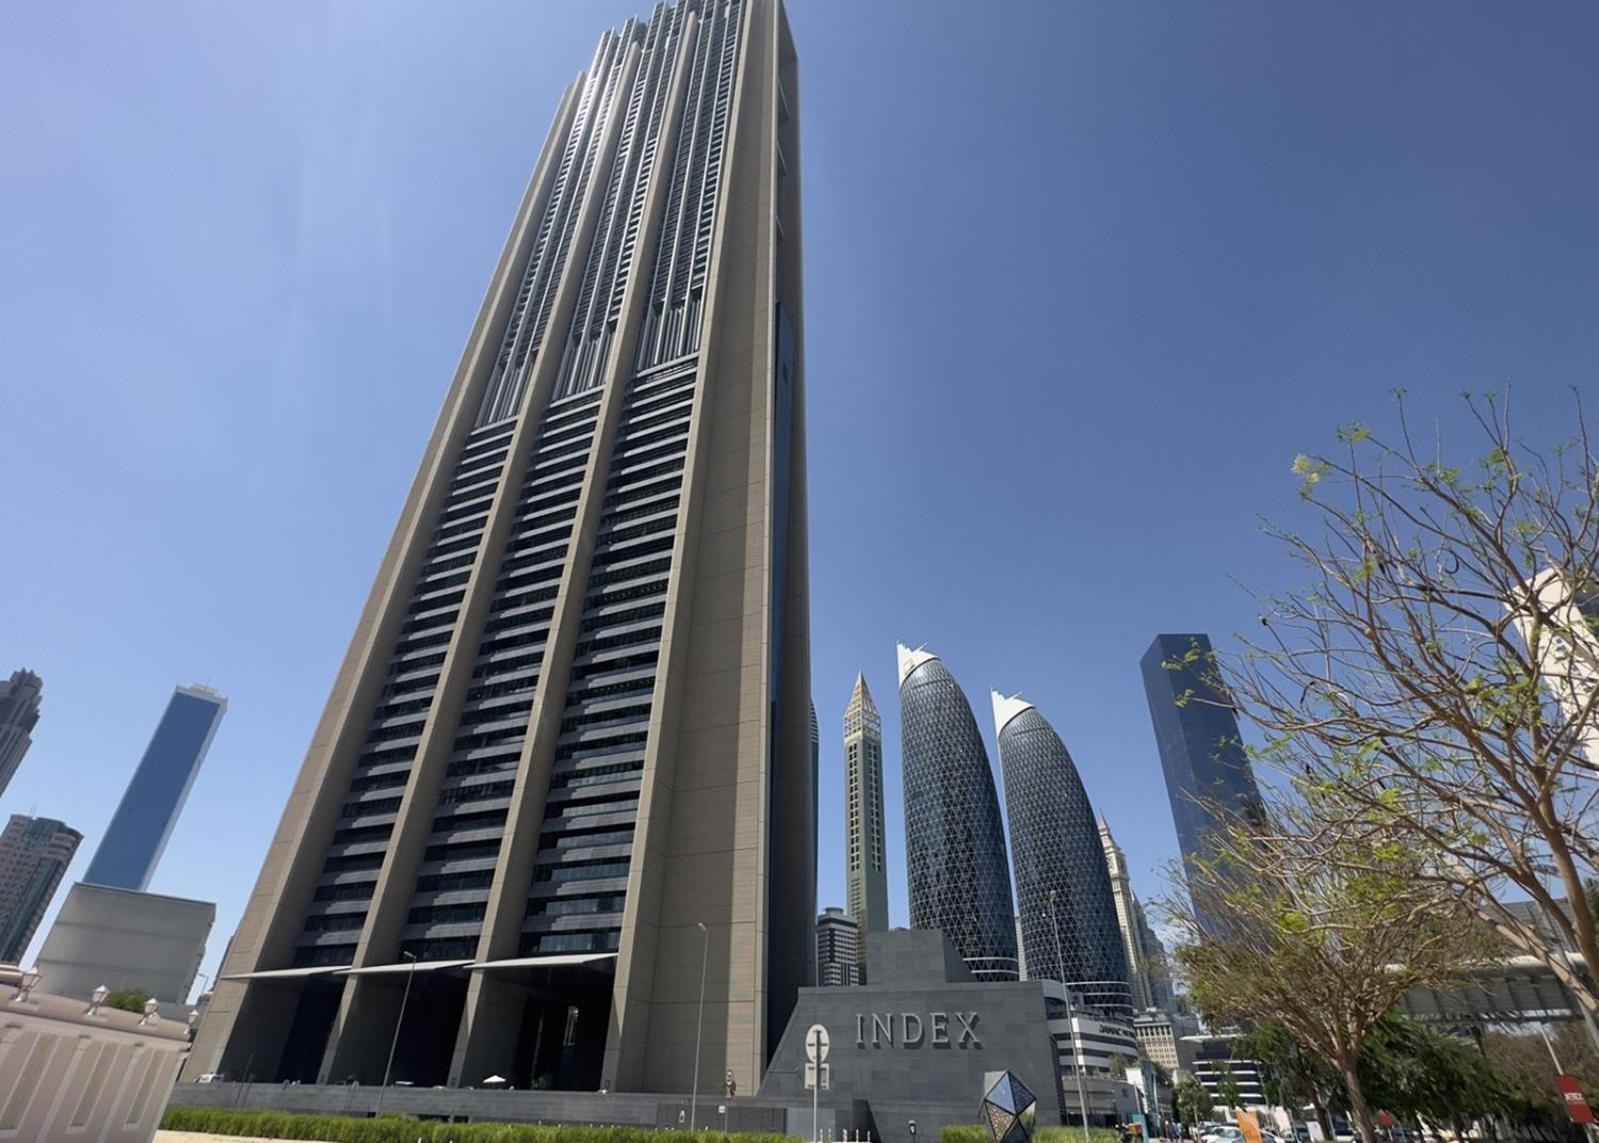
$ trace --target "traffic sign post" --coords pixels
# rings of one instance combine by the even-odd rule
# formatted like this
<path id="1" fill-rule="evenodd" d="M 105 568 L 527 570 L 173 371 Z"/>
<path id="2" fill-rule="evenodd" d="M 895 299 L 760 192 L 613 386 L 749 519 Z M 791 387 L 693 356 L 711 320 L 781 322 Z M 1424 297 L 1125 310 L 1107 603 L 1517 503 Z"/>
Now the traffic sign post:
<path id="1" fill-rule="evenodd" d="M 826 1062 L 830 1047 L 830 1040 L 826 1028 L 819 1024 L 814 1024 L 806 1031 L 805 1042 L 807 1061 L 805 1067 L 805 1086 L 813 1091 L 813 1143 L 820 1143 L 821 1137 L 819 1123 L 819 1091 L 829 1085 L 829 1067 Z"/>
<path id="2" fill-rule="evenodd" d="M 1572 1122 L 1586 1127 L 1595 1124 L 1596 1120 L 1592 1109 L 1585 1099 L 1580 1081 L 1574 1075 L 1560 1073 L 1557 1077 L 1557 1086 L 1561 1094 L 1564 1105 Z"/>

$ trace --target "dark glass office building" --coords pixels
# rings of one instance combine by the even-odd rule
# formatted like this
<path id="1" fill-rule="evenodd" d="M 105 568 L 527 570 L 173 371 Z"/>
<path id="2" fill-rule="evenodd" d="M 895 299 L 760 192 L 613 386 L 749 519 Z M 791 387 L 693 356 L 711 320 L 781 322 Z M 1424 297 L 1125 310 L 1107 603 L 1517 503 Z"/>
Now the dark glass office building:
<path id="1" fill-rule="evenodd" d="M 31 731 L 38 722 L 43 683 L 38 675 L 26 670 L 17 670 L 0 689 L 0 795 L 4 792 L 19 766 L 31 743 Z"/>
<path id="2" fill-rule="evenodd" d="M 1031 703 L 992 693 L 996 735 L 1005 790 L 1020 933 L 1029 976 L 1051 978 L 1073 987 L 1086 1003 L 1110 1019 L 1130 1022 L 1132 1011 L 1128 966 L 1112 886 L 1095 816 L 1080 777 L 1062 739 Z"/>
<path id="3" fill-rule="evenodd" d="M 206 686 L 177 687 L 151 739 L 83 879 L 89 884 L 138 891 L 146 890 L 228 705 L 225 698 Z"/>
<path id="4" fill-rule="evenodd" d="M 18 963 L 25 952 L 82 838 L 80 833 L 53 819 L 12 815 L 0 838 L 0 963 Z"/>
<path id="5" fill-rule="evenodd" d="M 1015 980 L 1018 976 L 1017 948 L 1009 871 L 999 804 L 988 755 L 967 698 L 945 665 L 933 653 L 898 647 L 901 711 L 901 734 L 910 927 L 944 931 L 978 980 Z"/>
<path id="6" fill-rule="evenodd" d="M 1215 682 L 1212 646 L 1207 634 L 1159 634 L 1141 660 L 1141 669 L 1181 853 L 1186 861 L 1206 854 L 1206 835 L 1217 827 L 1213 805 L 1256 821 L 1265 816 L 1260 793 L 1244 750 L 1233 706 Z M 1204 923 L 1203 904 L 1196 901 L 1196 912 Z"/>

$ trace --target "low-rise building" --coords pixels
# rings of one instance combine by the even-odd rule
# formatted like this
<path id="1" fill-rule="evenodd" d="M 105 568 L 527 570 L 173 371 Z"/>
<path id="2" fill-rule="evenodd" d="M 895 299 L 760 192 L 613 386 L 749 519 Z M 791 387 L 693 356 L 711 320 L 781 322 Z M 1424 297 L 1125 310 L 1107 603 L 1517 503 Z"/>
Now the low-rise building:
<path id="1" fill-rule="evenodd" d="M 977 980 L 944 934 L 927 929 L 868 933 L 867 982 L 853 989 L 805 988 L 768 1067 L 759 1092 L 763 1099 L 801 1104 L 808 1102 L 806 1033 L 817 1024 L 828 1032 L 827 1087 L 816 1100 L 835 1125 L 855 1124 L 886 1143 L 912 1143 L 911 1122 L 917 1123 L 915 1137 L 936 1138 L 943 1125 L 975 1123 L 988 1072 L 1010 1071 L 1036 1095 L 1038 1124 L 1075 1123 L 1079 1117 L 1074 1057 L 1080 1062 L 1090 1121 L 1102 1125 L 1123 1121 L 1139 1110 L 1136 1089 L 1110 1070 L 1114 1055 L 1137 1056 L 1131 1030 L 1078 1010 L 1068 1019 L 1059 985 L 1051 981 Z M 808 1125 L 790 1120 L 790 1133 L 809 1134 Z"/>
<path id="2" fill-rule="evenodd" d="M 1181 1037 L 1192 1052 L 1193 1058 L 1190 1074 L 1202 1084 L 1219 1107 L 1242 1106 L 1248 1108 L 1267 1107 L 1261 1064 L 1257 1061 L 1235 1057 L 1236 1033 L 1207 1033 Z M 1230 1099 L 1229 1085 L 1237 1085 L 1236 1099 Z"/>
<path id="3" fill-rule="evenodd" d="M 0 1138 L 22 1140 L 86 1139 L 109 1143 L 146 1143 L 153 1138 L 188 1046 L 188 1028 L 185 1022 L 163 1019 L 154 1005 L 142 1015 L 41 991 L 42 980 L 34 973 L 0 966 Z"/>
<path id="4" fill-rule="evenodd" d="M 838 907 L 827 907 L 817 920 L 817 983 L 821 986 L 847 986 L 860 984 L 860 927 L 855 918 Z"/>
<path id="5" fill-rule="evenodd" d="M 1186 1017 L 1174 1017 L 1170 1012 L 1158 1009 L 1151 1009 L 1134 1015 L 1133 1032 L 1143 1055 L 1170 1073 L 1191 1072 L 1194 1058 L 1192 1045 L 1187 1044 L 1184 1037 L 1198 1032 L 1197 1023 Z"/>

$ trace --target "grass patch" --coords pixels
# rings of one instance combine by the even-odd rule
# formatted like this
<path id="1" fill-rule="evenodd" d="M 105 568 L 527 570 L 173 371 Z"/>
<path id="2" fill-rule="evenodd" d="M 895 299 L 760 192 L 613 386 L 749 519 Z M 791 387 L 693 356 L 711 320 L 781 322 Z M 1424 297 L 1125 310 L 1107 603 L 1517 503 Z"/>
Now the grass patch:
<path id="1" fill-rule="evenodd" d="M 992 1143 L 992 1136 L 988 1128 L 982 1125 L 949 1125 L 942 1129 L 940 1143 Z M 1080 1126 L 1064 1127 L 1044 1126 L 1036 1129 L 1033 1139 L 1034 1143 L 1083 1143 L 1083 1132 Z M 1089 1143 L 1118 1143 L 1119 1137 L 1114 1130 L 1106 1128 L 1089 1128 Z"/>

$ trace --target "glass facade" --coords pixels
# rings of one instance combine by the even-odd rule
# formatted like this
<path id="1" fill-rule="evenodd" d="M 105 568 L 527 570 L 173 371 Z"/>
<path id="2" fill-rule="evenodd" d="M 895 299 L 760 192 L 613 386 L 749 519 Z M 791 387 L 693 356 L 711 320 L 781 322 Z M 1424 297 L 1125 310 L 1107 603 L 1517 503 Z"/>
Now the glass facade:
<path id="1" fill-rule="evenodd" d="M 1141 669 L 1180 849 L 1185 862 L 1207 853 L 1206 836 L 1218 827 L 1212 807 L 1223 807 L 1248 819 L 1259 820 L 1264 816 L 1263 804 L 1242 743 L 1233 706 L 1214 681 L 1213 650 L 1206 634 L 1159 634 L 1141 660 Z M 1195 902 L 1199 920 L 1204 924 L 1203 904 Z"/>
<path id="2" fill-rule="evenodd" d="M 205 687 L 178 687 L 170 701 L 99 846 L 83 880 L 95 885 L 139 891 L 146 890 L 227 706 L 226 699 Z"/>
<path id="3" fill-rule="evenodd" d="M 0 838 L 0 963 L 19 964 L 82 838 L 80 833 L 53 819 L 12 815 Z"/>
<path id="4" fill-rule="evenodd" d="M 1004 779 L 1021 935 L 1030 976 L 1051 978 L 1068 985 L 1104 1017 L 1130 1021 L 1132 1008 L 1127 958 L 1107 864 L 1095 817 L 1076 767 L 1059 735 L 1033 706 L 995 694 L 996 739 Z"/>
<path id="5" fill-rule="evenodd" d="M 997 792 L 988 756 L 967 698 L 942 662 L 928 653 L 900 647 L 901 733 L 910 927 L 943 931 L 978 979 L 1013 980 L 1018 976 L 1016 933 L 1013 917 L 1010 877 Z"/>

